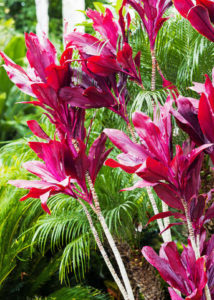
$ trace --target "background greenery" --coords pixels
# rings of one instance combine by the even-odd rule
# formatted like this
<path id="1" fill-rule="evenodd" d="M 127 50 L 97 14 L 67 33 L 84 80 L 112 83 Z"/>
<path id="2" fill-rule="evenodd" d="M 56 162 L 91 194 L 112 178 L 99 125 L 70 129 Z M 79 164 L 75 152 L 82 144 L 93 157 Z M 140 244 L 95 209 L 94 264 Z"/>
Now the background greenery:
<path id="1" fill-rule="evenodd" d="M 80 206 L 72 199 L 66 196 L 58 195 L 51 198 L 48 204 L 52 212 L 50 217 L 42 211 L 39 200 L 32 199 L 21 203 L 18 201 L 24 192 L 6 184 L 9 179 L 18 179 L 33 178 L 21 166 L 23 162 L 34 159 L 35 155 L 28 147 L 27 142 L 33 139 L 26 125 L 26 119 L 36 119 L 42 122 L 44 129 L 51 135 L 54 131 L 45 118 L 41 118 L 41 111 L 29 105 L 16 103 L 29 98 L 11 84 L 4 70 L 0 67 L 0 171 L 1 175 L 0 190 L 0 299 L 26 299 L 30 297 L 34 299 L 64 299 L 109 299 L 108 290 L 114 291 L 115 287 L 95 245 L 89 226 Z M 130 186 L 136 181 L 135 177 L 126 174 L 118 170 L 114 171 L 104 166 L 96 182 L 96 188 L 104 214 L 110 228 L 118 242 L 127 242 L 133 250 L 141 249 L 143 245 L 152 245 L 158 249 L 161 241 L 155 223 L 145 228 L 148 218 L 153 214 L 145 192 L 140 191 L 119 193 L 120 188 Z M 214 58 L 214 45 L 196 32 L 188 22 L 173 12 L 174 16 L 164 25 L 159 34 L 157 42 L 157 58 L 160 66 L 166 78 L 174 83 L 183 95 L 196 97 L 198 96 L 187 88 L 195 81 L 203 82 L 205 73 L 211 75 Z M 25 66 L 25 47 L 23 32 L 35 31 L 36 18 L 34 0 L 6 0 L 0 2 L 0 48 L 18 64 Z M 129 103 L 129 110 L 130 114 L 137 109 L 152 113 L 151 102 L 152 98 L 162 103 L 166 100 L 167 92 L 162 86 L 161 78 L 157 74 L 157 88 L 155 92 L 150 92 L 151 61 L 148 38 L 140 25 L 139 19 L 137 15 L 132 21 L 132 34 L 129 38 L 135 54 L 140 50 L 142 54 L 141 67 L 143 82 L 146 89 L 143 91 L 133 83 L 129 82 L 129 91 L 132 97 Z M 95 139 L 104 128 L 111 127 L 126 129 L 120 118 L 108 110 L 100 109 L 97 114 L 92 130 L 91 139 Z M 50 23 L 50 39 L 60 43 L 62 30 L 61 1 L 51 0 L 49 9 Z M 102 11 L 104 2 L 95 4 L 88 0 L 85 5 Z M 183 232 L 174 229 L 172 238 L 182 240 Z M 88 124 L 95 111 L 87 111 L 87 120 Z M 178 143 L 184 137 L 180 134 L 174 138 Z M 91 25 L 87 22 L 87 30 L 93 32 Z M 93 216 L 97 229 L 102 234 L 94 216 Z M 114 157 L 118 154 L 115 149 L 110 156 Z M 103 242 L 108 246 L 103 237 Z M 138 230 L 142 224 L 142 230 Z"/>

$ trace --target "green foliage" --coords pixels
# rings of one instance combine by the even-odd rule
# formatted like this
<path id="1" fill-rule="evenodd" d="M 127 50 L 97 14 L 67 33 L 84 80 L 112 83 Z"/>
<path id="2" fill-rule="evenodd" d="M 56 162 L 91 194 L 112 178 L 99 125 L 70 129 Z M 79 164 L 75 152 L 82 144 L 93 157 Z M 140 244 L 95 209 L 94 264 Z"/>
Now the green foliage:
<path id="1" fill-rule="evenodd" d="M 29 31 L 35 32 L 36 20 L 35 0 L 5 0 L 5 11 L 7 12 L 5 17 L 8 18 L 13 18 L 15 21 L 15 28 L 22 33 L 25 32 L 31 32 Z"/>
<path id="2" fill-rule="evenodd" d="M 59 300 L 63 299 L 70 300 L 93 300 L 91 299 L 100 300 L 108 300 L 109 298 L 107 295 L 103 294 L 99 291 L 89 287 L 79 286 L 77 286 L 73 288 L 62 288 L 62 289 L 57 291 L 50 295 L 49 294 L 48 300 L 54 299 L 55 300 Z"/>
<path id="3" fill-rule="evenodd" d="M 49 206 L 53 215 L 49 216 L 42 216 L 35 226 L 35 233 L 33 237 L 33 243 L 38 245 L 42 252 L 45 253 L 50 248 L 52 252 L 62 249 L 61 259 L 59 272 L 60 280 L 68 281 L 68 272 L 73 271 L 79 278 L 84 277 L 87 268 L 87 264 L 90 257 L 90 248 L 92 244 L 95 248 L 93 237 L 91 234 L 87 219 L 84 214 L 81 206 L 76 203 L 76 200 L 60 194 L 61 195 L 54 196 L 49 202 Z"/>
<path id="4" fill-rule="evenodd" d="M 35 113 L 35 109 L 31 106 L 23 104 L 15 104 L 18 102 L 30 100 L 30 97 L 22 94 L 12 83 L 9 78 L 5 70 L 1 66 L 0 71 L 0 141 L 8 140 L 20 137 L 25 135 L 28 130 L 26 124 L 26 120 L 33 117 Z M 2 50 L 16 63 L 23 66 L 25 61 L 26 50 L 24 36 L 19 34 L 15 35 L 11 38 L 12 32 L 15 33 L 13 27 L 13 23 L 11 20 L 6 22 L 2 22 L 0 25 L 0 30 L 2 27 L 5 37 L 1 41 Z M 6 28 L 10 28 L 6 34 Z M 10 38 L 10 41 L 7 40 Z M 1 59 L 1 63 L 3 62 Z M 1 39 L 1 32 L 0 37 Z"/>
<path id="5" fill-rule="evenodd" d="M 8 180 L 17 178 L 22 179 L 29 179 L 34 177 L 20 167 L 23 162 L 35 159 L 35 153 L 29 149 L 27 143 L 29 140 L 19 140 L 4 146 L 1 150 L 0 157 L 2 165 L 1 169 L 0 200 L 1 204 L 0 217 L 0 298 L 5 299 L 13 299 L 22 300 L 23 296 L 46 295 L 51 292 L 60 288 L 58 278 L 69 281 L 71 280 L 72 276 L 67 277 L 69 271 L 74 270 L 78 274 L 84 275 L 88 267 L 88 260 L 90 256 L 90 247 L 95 248 L 94 240 L 91 236 L 87 220 L 84 216 L 82 209 L 75 201 L 68 197 L 61 195 L 56 196 L 51 199 L 49 205 L 52 211 L 52 216 L 45 215 L 41 208 L 40 201 L 36 199 L 29 200 L 21 203 L 17 200 L 25 193 L 6 184 Z M 70 289 L 59 291 L 59 296 L 64 291 L 65 295 L 70 294 Z M 43 288 L 44 284 L 50 287 L 44 293 Z M 51 281 L 52 279 L 59 284 L 52 286 Z M 97 291 L 97 299 L 104 299 L 99 296 Z M 91 291 L 92 295 L 95 295 L 95 291 Z M 13 286 L 12 290 L 9 286 Z"/>
<path id="6" fill-rule="evenodd" d="M 173 10 L 173 16 L 166 22 L 164 24 L 158 35 L 156 45 L 156 56 L 160 67 L 166 79 L 170 81 L 177 86 L 182 95 L 198 98 L 197 94 L 187 88 L 193 85 L 193 81 L 200 82 L 205 82 L 204 74 L 211 75 L 214 62 L 214 44 L 195 31 L 189 22 L 179 15 Z M 129 91 L 132 96 L 132 103 L 131 112 L 137 109 L 152 112 L 152 99 L 157 100 L 161 103 L 165 101 L 167 95 L 166 91 L 162 87 L 162 80 L 158 73 L 156 75 L 156 92 L 150 92 L 151 72 L 151 55 L 149 45 L 149 41 L 146 32 L 142 29 L 138 15 L 131 23 L 132 29 L 132 33 L 130 36 L 130 42 L 134 51 L 134 55 L 139 51 L 141 51 L 141 68 L 142 78 L 145 90 L 143 91 L 133 83 L 130 82 Z M 171 11 L 169 10 L 167 14 L 170 15 Z"/>

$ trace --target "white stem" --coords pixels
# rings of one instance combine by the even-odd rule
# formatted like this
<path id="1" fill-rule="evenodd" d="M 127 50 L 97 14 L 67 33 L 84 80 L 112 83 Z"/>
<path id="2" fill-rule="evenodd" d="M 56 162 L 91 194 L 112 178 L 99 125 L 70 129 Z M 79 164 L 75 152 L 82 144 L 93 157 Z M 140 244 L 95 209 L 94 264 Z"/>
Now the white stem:
<path id="1" fill-rule="evenodd" d="M 151 48 L 152 67 L 151 80 L 151 90 L 154 91 L 156 86 L 156 61 L 155 50 L 152 50 Z M 153 99 L 153 103 L 154 105 L 154 101 Z"/>
<path id="2" fill-rule="evenodd" d="M 165 242 L 170 242 L 172 241 L 171 230 L 169 229 L 167 230 L 162 234 L 165 234 Z M 165 228 L 169 226 L 170 225 L 170 221 L 169 217 L 163 219 L 164 226 Z M 164 202 L 162 200 L 162 210 L 163 212 L 167 212 L 169 209 L 168 210 L 168 205 Z"/>
<path id="3" fill-rule="evenodd" d="M 158 206 L 157 208 L 156 202 L 153 195 L 151 187 L 147 187 L 146 189 L 148 194 L 149 199 L 153 209 L 155 215 L 159 213 Z M 168 231 L 162 233 L 162 237 L 164 242 L 168 242 L 172 240 L 170 240 L 171 234 L 170 230 L 166 230 Z M 163 231 L 165 227 L 163 223 L 162 219 L 157 219 L 158 226 L 161 233 Z"/>
<path id="4" fill-rule="evenodd" d="M 129 299 L 130 300 L 134 300 L 134 297 L 130 282 L 127 273 L 123 262 L 120 254 L 117 248 L 114 240 L 110 232 L 105 220 L 103 216 L 100 208 L 99 201 L 89 174 L 87 173 L 86 175 L 93 198 L 95 206 L 94 212 L 95 212 L 98 218 L 103 229 L 109 244 L 115 257 L 117 263 L 125 286 Z"/>
<path id="5" fill-rule="evenodd" d="M 156 202 L 153 195 L 151 187 L 146 187 L 146 188 L 150 202 L 151 204 L 155 215 L 159 213 L 158 206 L 157 208 Z M 163 224 L 162 219 L 158 219 L 157 221 L 158 225 L 160 231 L 163 231 L 164 229 L 164 228 Z"/>
<path id="6" fill-rule="evenodd" d="M 156 68 L 157 64 L 156 57 L 155 49 L 151 49 L 152 66 L 151 81 L 151 91 L 155 91 L 156 85 Z M 161 219 L 157 220 L 160 231 L 161 231 L 165 228 L 170 224 L 170 222 L 169 218 L 165 218 L 163 221 L 163 223 Z M 164 241 L 164 242 L 168 242 L 172 241 L 171 232 L 170 227 L 168 230 L 162 233 L 162 237 Z M 151 203 L 155 214 L 159 212 L 158 211 L 155 201 L 150 188 L 150 195 L 147 189 L 149 197 Z M 168 207 L 162 200 L 162 204 L 163 212 L 164 212 L 168 211 Z M 154 101 L 153 99 L 152 103 L 153 107 L 155 105 Z"/>
<path id="7" fill-rule="evenodd" d="M 101 242 L 97 231 L 93 224 L 93 222 L 90 214 L 88 210 L 81 200 L 78 200 L 80 204 L 81 204 L 86 215 L 91 229 L 97 245 L 106 264 L 113 278 L 121 292 L 125 300 L 129 300 L 129 298 L 125 289 L 114 269 L 103 246 Z"/>
<path id="8" fill-rule="evenodd" d="M 83 0 L 62 0 L 62 6 L 63 24 L 63 28 L 64 28 L 63 32 L 67 34 L 71 33 L 76 28 L 76 24 L 79 24 L 85 21 L 85 16 L 83 12 L 81 12 L 85 10 L 85 1 Z M 84 32 L 85 29 L 84 26 L 78 26 L 78 32 Z"/>
<path id="9" fill-rule="evenodd" d="M 206 284 L 205 289 L 205 294 L 206 300 L 212 300 L 210 291 L 208 285 L 209 284 Z"/>
<path id="10" fill-rule="evenodd" d="M 49 6 L 48 0 L 35 0 L 36 8 L 37 23 L 36 28 L 36 32 L 39 39 L 42 39 L 44 32 L 47 37 L 48 35 L 49 23 L 48 8 L 48 4 Z"/>

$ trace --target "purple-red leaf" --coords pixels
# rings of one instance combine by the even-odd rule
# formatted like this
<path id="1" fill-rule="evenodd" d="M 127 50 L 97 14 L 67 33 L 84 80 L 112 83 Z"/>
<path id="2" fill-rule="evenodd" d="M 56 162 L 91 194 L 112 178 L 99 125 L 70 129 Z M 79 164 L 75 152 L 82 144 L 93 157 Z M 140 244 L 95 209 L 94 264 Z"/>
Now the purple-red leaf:
<path id="1" fill-rule="evenodd" d="M 209 13 L 206 7 L 199 5 L 195 5 L 197 6 L 192 7 L 189 12 L 187 17 L 190 22 L 195 29 L 201 34 L 203 35 L 211 41 L 214 42 L 214 28 L 211 23 L 209 16 Z"/>
<path id="2" fill-rule="evenodd" d="M 44 35 L 42 39 L 39 40 L 37 36 L 33 33 L 28 34 L 26 32 L 25 37 L 26 45 L 28 50 L 26 55 L 28 59 L 30 66 L 35 69 L 38 75 L 42 80 L 44 82 L 46 82 L 46 78 L 47 74 L 46 72 L 46 68 L 52 64 L 56 64 L 57 62 L 57 57 L 56 50 L 51 42 Z"/>
<path id="3" fill-rule="evenodd" d="M 33 133 L 38 137 L 43 139 L 50 140 L 49 136 L 45 133 L 38 123 L 38 122 L 34 120 L 31 120 L 27 121 L 28 126 Z"/>
<path id="4" fill-rule="evenodd" d="M 106 56 L 103 55 L 99 56 L 93 56 L 88 58 L 87 61 L 87 66 L 89 70 L 93 73 L 97 75 L 106 77 L 119 71 L 121 71 L 121 69 L 119 65 L 115 59 L 109 56 Z"/>
<path id="5" fill-rule="evenodd" d="M 150 218 L 147 224 L 147 225 L 152 222 L 158 219 L 162 219 L 167 217 L 172 216 L 177 219 L 179 219 L 177 218 L 181 219 L 185 220 L 186 219 L 184 215 L 180 213 L 176 212 L 169 211 L 165 212 L 159 213 Z"/>
<path id="6" fill-rule="evenodd" d="M 20 90 L 29 95 L 33 97 L 35 97 L 35 96 L 31 88 L 31 85 L 33 82 L 26 72 L 25 72 L 23 68 L 16 64 L 10 59 L 2 52 L 0 52 L 0 54 L 2 57 L 5 63 L 3 66 L 7 73 L 10 79 Z"/>
<path id="7" fill-rule="evenodd" d="M 105 15 L 93 10 L 89 9 L 86 11 L 87 16 L 93 20 L 93 25 L 94 29 L 100 33 L 104 40 L 109 41 L 113 49 L 111 50 L 116 50 L 117 46 L 117 43 L 119 35 L 119 29 L 117 24 L 113 19 L 113 15 L 111 11 L 107 8 L 105 12 Z"/>

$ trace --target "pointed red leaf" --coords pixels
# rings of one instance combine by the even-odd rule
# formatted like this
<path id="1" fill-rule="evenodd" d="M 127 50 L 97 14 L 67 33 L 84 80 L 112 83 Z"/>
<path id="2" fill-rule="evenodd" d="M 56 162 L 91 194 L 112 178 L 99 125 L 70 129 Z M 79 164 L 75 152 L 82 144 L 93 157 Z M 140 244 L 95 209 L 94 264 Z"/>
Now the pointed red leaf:
<path id="1" fill-rule="evenodd" d="M 172 189 L 169 185 L 164 183 L 160 183 L 154 187 L 155 192 L 157 193 L 158 197 L 168 205 L 173 208 L 175 208 L 183 211 L 184 209 L 180 199 L 176 192 L 176 190 Z"/>
<path id="2" fill-rule="evenodd" d="M 196 3 L 205 7 L 208 9 L 209 14 L 211 22 L 214 23 L 214 4 L 213 0 L 196 0 Z"/>
<path id="3" fill-rule="evenodd" d="M 211 23 L 209 16 L 208 9 L 203 6 L 199 5 L 195 5 L 197 6 L 192 7 L 189 12 L 187 17 L 190 22 L 195 29 L 201 34 L 203 35 L 211 41 L 214 42 L 214 28 Z"/>
<path id="4" fill-rule="evenodd" d="M 177 219 L 181 219 L 185 220 L 186 219 L 184 215 L 180 213 L 176 212 L 169 211 L 165 212 L 159 213 L 150 218 L 147 224 L 145 225 L 147 225 L 152 222 L 158 219 L 162 219 L 167 217 L 172 216 Z"/>
<path id="5" fill-rule="evenodd" d="M 50 140 L 50 137 L 46 134 L 38 123 L 38 122 L 34 120 L 31 120 L 27 121 L 28 126 L 33 133 L 38 137 L 46 140 Z"/>
<path id="6" fill-rule="evenodd" d="M 173 2 L 175 7 L 181 15 L 185 18 L 187 18 L 188 13 L 190 9 L 194 6 L 193 2 L 190 0 L 174 0 Z"/>
<path id="7" fill-rule="evenodd" d="M 119 71 L 122 71 L 119 65 L 115 59 L 109 56 L 106 56 L 103 55 L 99 56 L 93 56 L 88 58 L 87 61 L 87 66 L 90 71 L 95 74 L 101 76 L 108 76 L 115 73 Z"/>

